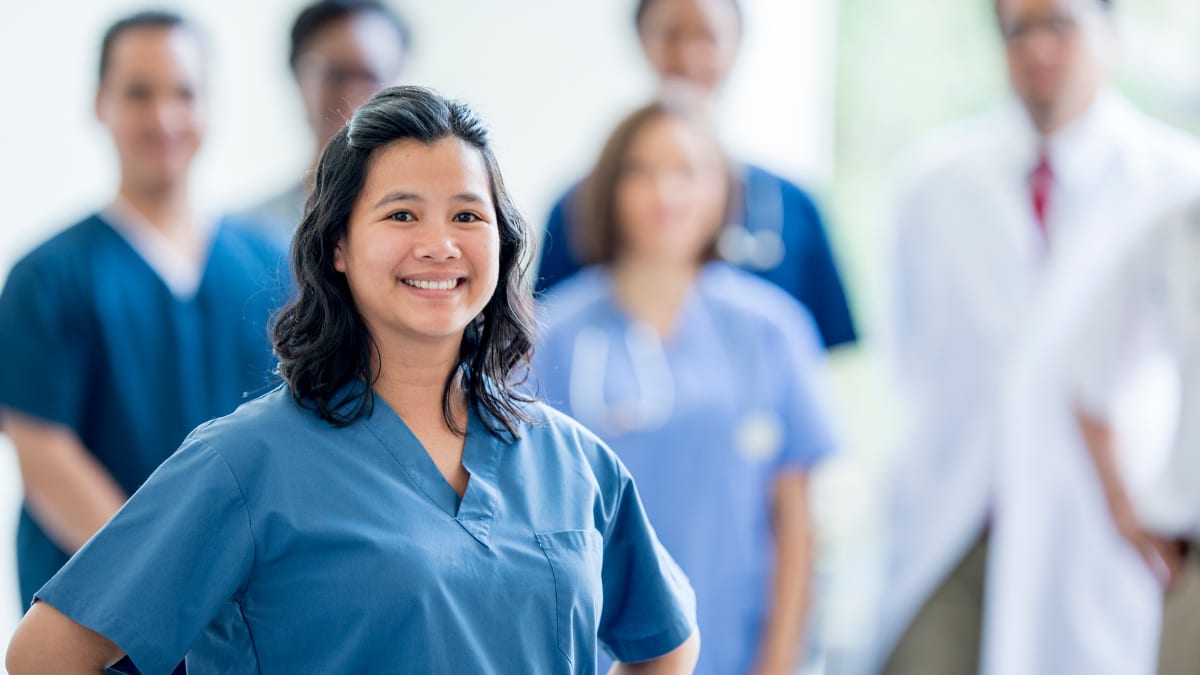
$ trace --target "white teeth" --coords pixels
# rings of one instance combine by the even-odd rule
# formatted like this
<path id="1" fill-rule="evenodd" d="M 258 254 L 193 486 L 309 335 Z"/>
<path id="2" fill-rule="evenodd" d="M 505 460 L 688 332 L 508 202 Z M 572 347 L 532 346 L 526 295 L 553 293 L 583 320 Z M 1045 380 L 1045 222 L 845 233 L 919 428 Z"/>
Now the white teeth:
<path id="1" fill-rule="evenodd" d="M 451 290 L 457 287 L 459 280 L 455 279 L 440 281 L 427 281 L 423 280 L 403 279 L 404 283 L 410 286 L 421 289 L 430 290 Z"/>

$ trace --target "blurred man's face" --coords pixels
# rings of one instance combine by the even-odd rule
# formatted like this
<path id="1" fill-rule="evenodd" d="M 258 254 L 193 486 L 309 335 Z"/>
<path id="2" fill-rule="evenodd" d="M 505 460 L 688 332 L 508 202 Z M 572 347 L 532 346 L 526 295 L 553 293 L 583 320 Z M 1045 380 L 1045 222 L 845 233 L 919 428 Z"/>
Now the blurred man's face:
<path id="1" fill-rule="evenodd" d="M 715 92 L 728 74 L 734 62 L 739 45 L 741 30 L 738 13 L 730 0 L 655 0 L 646 9 L 639 27 L 639 35 L 645 55 L 664 83 L 685 82 L 709 96 Z"/>
<path id="2" fill-rule="evenodd" d="M 999 0 L 997 7 L 998 18 L 1005 45 L 1010 81 L 1017 95 L 1021 98 L 1034 121 L 1044 131 L 1050 131 L 1068 122 L 1088 107 L 1102 85 L 1105 73 L 1105 48 L 1110 45 L 1108 17 L 1098 0 Z"/>
<path id="3" fill-rule="evenodd" d="M 198 38 L 186 28 L 138 27 L 120 33 L 111 48 L 107 70 L 102 79 L 96 101 L 96 115 L 112 135 L 124 180 L 151 189 L 173 187 L 186 180 L 191 163 L 203 140 L 206 123 L 206 113 L 203 94 L 203 54 Z"/>
<path id="4" fill-rule="evenodd" d="M 373 94 L 398 80 L 405 62 L 405 46 L 395 26 L 384 17 L 372 12 L 360 12 L 327 24 L 311 37 L 298 57 L 295 73 L 305 107 L 307 119 L 320 149 L 341 129 L 357 108 L 366 103 Z"/>

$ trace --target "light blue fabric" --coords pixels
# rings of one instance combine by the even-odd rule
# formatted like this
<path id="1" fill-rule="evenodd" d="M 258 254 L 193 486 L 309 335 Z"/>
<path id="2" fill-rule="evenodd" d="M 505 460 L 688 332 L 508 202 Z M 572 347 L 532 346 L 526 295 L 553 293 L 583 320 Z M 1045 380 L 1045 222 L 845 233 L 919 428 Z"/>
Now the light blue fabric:
<path id="1" fill-rule="evenodd" d="M 774 568 L 774 541 L 770 523 L 771 485 L 785 471 L 806 471 L 833 450 L 834 443 L 819 382 L 825 356 L 811 318 L 800 304 L 772 284 L 722 263 L 705 266 L 689 293 L 661 356 L 668 368 L 663 371 L 652 352 L 628 346 L 632 321 L 614 299 L 611 278 L 603 268 L 589 268 L 556 286 L 548 296 L 534 370 L 544 398 L 596 431 L 625 462 L 638 484 L 650 519 L 665 546 L 691 580 L 697 594 L 699 622 L 703 645 L 697 674 L 730 675 L 749 671 L 757 652 Z M 629 410 L 654 406 L 666 394 L 674 399 L 668 416 L 658 428 L 620 429 L 617 417 L 638 417 Z M 601 393 L 606 406 L 579 405 Z M 655 381 L 658 370 L 666 373 L 669 383 Z M 600 375 L 594 379 L 584 371 L 594 368 Z M 588 344 L 598 352 L 585 354 Z"/>
<path id="2" fill-rule="evenodd" d="M 543 424 L 522 426 L 520 440 L 500 440 L 472 413 L 462 460 L 471 478 L 461 501 L 401 419 L 376 395 L 372 416 L 339 429 L 294 402 L 284 386 L 196 430 L 117 515 L 37 596 L 121 646 L 144 674 L 165 673 L 186 653 L 191 675 L 263 673 L 594 673 L 599 642 L 624 661 L 656 658 L 682 644 L 694 629 L 694 598 L 686 579 L 655 538 L 629 474 L 613 453 L 575 422 L 538 403 L 528 409 Z"/>

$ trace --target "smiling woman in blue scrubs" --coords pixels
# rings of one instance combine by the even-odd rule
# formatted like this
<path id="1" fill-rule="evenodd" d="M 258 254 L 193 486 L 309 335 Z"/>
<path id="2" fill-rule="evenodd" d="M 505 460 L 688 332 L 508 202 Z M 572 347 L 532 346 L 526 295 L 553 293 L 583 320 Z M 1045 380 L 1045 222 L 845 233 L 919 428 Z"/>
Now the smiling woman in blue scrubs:
<path id="1" fill-rule="evenodd" d="M 580 222 L 577 234 L 595 265 L 562 282 L 548 294 L 544 331 L 533 365 L 545 398 L 596 431 L 621 457 L 638 483 L 648 513 L 662 541 L 694 584 L 705 645 L 696 672 L 717 675 L 793 673 L 802 651 L 812 560 L 806 486 L 808 471 L 834 448 L 817 382 L 824 354 L 811 318 L 800 304 L 772 284 L 712 258 L 731 179 L 713 135 L 697 114 L 669 101 L 637 110 L 614 131 L 581 195 L 591 217 Z"/>
<path id="2" fill-rule="evenodd" d="M 687 673 L 699 650 L 689 583 L 655 538 L 629 473 L 611 451 L 574 421 L 520 395 L 513 377 L 527 360 L 532 338 L 531 300 L 525 276 L 526 231 L 504 188 L 484 127 L 469 109 L 421 88 L 401 87 L 381 91 L 326 146 L 292 252 L 301 296 L 281 314 L 273 335 L 286 385 L 195 431 L 110 522 L 42 590 L 12 639 L 7 662 L 13 673 L 99 672 L 126 653 L 143 673 L 165 673 L 186 654 L 189 673 L 595 673 L 599 645 L 623 663 L 618 672 Z"/>

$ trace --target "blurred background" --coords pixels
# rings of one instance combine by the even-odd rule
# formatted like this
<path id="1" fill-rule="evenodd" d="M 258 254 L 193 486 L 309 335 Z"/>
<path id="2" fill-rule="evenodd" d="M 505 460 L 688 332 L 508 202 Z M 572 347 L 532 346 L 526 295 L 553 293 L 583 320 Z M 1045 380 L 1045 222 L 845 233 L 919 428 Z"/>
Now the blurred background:
<path id="1" fill-rule="evenodd" d="M 722 96 L 722 134 L 739 155 L 795 180 L 816 196 L 826 215 L 828 231 L 863 338 L 858 346 L 836 355 L 837 410 L 846 446 L 838 458 L 822 469 L 816 501 L 821 530 L 821 596 L 817 611 L 819 641 L 832 657 L 855 646 L 878 591 L 879 487 L 894 449 L 889 388 L 876 347 L 884 251 L 889 236 L 886 212 L 893 168 L 908 146 L 937 127 L 992 106 L 1006 96 L 1002 50 L 989 0 L 745 0 L 745 42 L 735 71 Z M 531 223 L 540 228 L 554 200 L 588 168 L 604 136 L 619 118 L 652 95 L 654 83 L 636 43 L 630 0 L 595 2 L 442 0 L 392 3 L 411 23 L 413 41 L 404 82 L 426 85 L 469 102 L 489 121 L 509 187 Z M 0 111 L 0 189 L 6 214 L 0 229 L 0 277 L 36 243 L 104 203 L 115 187 L 112 151 L 93 114 L 96 60 L 101 31 L 116 18 L 145 3 L 75 1 L 9 7 L 0 26 L 0 58 L 5 94 Z M 193 19 L 205 30 L 210 50 L 211 127 L 195 178 L 200 200 L 218 210 L 239 210 L 290 185 L 309 160 L 308 137 L 286 56 L 288 26 L 303 3 L 295 0 L 163 2 Z M 1193 132 L 1200 132 L 1200 8 L 1195 0 L 1143 0 L 1118 4 L 1117 19 L 1122 39 L 1118 83 L 1125 93 L 1150 113 Z M 12 540 L 21 490 L 13 452 L 0 435 L 0 639 L 4 645 L 18 617 Z"/>

